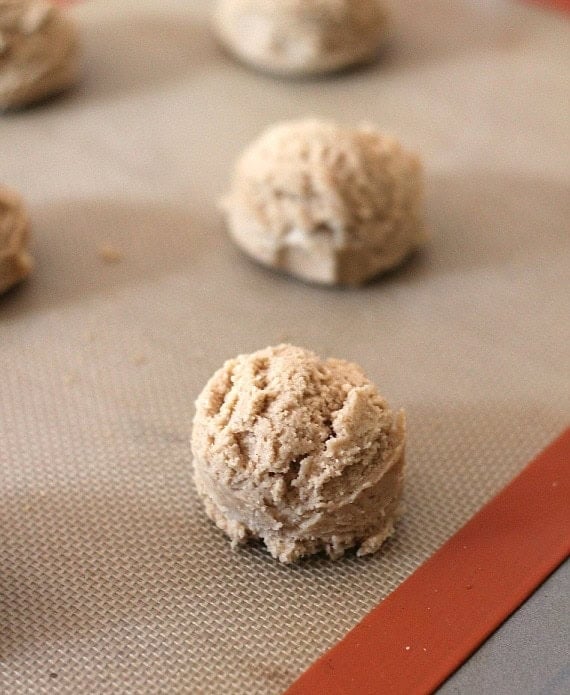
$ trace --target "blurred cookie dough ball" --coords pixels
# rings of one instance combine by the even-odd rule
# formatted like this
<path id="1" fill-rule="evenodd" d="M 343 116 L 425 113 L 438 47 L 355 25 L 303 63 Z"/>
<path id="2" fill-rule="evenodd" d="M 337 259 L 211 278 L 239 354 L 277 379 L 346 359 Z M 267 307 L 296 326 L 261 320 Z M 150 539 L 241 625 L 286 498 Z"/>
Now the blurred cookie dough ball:
<path id="1" fill-rule="evenodd" d="M 324 550 L 332 559 L 340 558 L 347 549 L 357 546 L 359 555 L 374 553 L 393 532 L 403 490 L 406 430 L 404 412 L 393 412 L 358 365 L 343 360 L 322 358 L 308 350 L 284 344 L 229 360 L 211 378 L 197 399 L 192 438 L 195 484 L 209 516 L 230 538 L 234 545 L 251 539 L 262 539 L 271 554 L 285 564 Z"/>
<path id="2" fill-rule="evenodd" d="M 27 277 L 32 269 L 32 260 L 28 253 L 29 227 L 29 220 L 22 200 L 19 195 L 7 188 L 0 186 L 0 293 L 4 292 Z"/>
<path id="3" fill-rule="evenodd" d="M 71 86 L 77 79 L 79 67 L 79 48 L 77 32 L 74 24 L 61 10 L 45 0 L 0 0 L 0 109 L 4 110 L 20 108 L 59 92 Z"/>
<path id="4" fill-rule="evenodd" d="M 421 210 L 422 176 L 419 158 L 404 149 L 397 140 L 370 127 L 348 128 L 333 123 L 316 120 L 304 120 L 279 124 L 269 129 L 245 151 L 236 166 L 229 194 L 222 202 L 230 235 L 246 253 L 263 264 L 313 283 L 348 285 L 358 285 L 400 264 L 424 239 Z"/>
<path id="5" fill-rule="evenodd" d="M 376 0 L 223 0 L 219 3 L 215 18 L 217 32 L 223 45 L 241 60 L 259 69 L 282 75 L 303 76 L 326 73 L 371 60 L 376 54 L 387 33 L 387 14 L 382 4 Z"/>

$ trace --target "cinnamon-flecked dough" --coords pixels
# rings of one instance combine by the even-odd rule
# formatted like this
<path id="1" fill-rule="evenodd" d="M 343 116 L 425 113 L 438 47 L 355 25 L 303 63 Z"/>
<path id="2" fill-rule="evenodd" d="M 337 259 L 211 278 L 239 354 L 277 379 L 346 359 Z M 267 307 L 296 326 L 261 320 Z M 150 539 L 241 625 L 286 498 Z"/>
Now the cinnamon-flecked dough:
<path id="1" fill-rule="evenodd" d="M 311 119 L 281 123 L 269 129 L 246 150 L 236 165 L 229 194 L 222 202 L 230 235 L 245 252 L 261 263 L 311 282 L 327 284 L 358 285 L 399 264 L 424 241 L 422 214 L 422 171 L 418 156 L 405 150 L 396 139 L 370 127 L 349 128 L 330 122 Z"/>
<path id="2" fill-rule="evenodd" d="M 67 89 L 77 80 L 79 69 L 79 42 L 75 24 L 58 8 L 45 0 L 0 0 L 0 109 L 5 110 L 21 108 Z"/>
<path id="3" fill-rule="evenodd" d="M 282 75 L 295 76 L 307 76 L 335 71 L 373 59 L 387 36 L 388 16 L 384 5 L 378 0 L 220 0 L 215 17 L 216 29 L 222 44 L 239 59 L 259 69 Z"/>
<path id="4" fill-rule="evenodd" d="M 0 186 L 0 294 L 26 278 L 32 269 L 32 260 L 28 252 L 29 230 L 30 226 L 28 217 L 22 200 L 19 195 L 7 188 Z"/>
<path id="5" fill-rule="evenodd" d="M 340 359 L 320 359 L 314 352 L 284 344 L 228 360 L 211 378 L 197 400 L 192 439 L 195 484 L 209 516 L 237 545 L 251 538 L 262 539 L 272 556 L 287 564 L 323 550 L 335 560 L 349 548 L 356 546 L 358 555 L 373 554 L 392 533 L 398 517 L 404 478 L 406 426 L 403 411 L 393 412 L 358 365 Z"/>

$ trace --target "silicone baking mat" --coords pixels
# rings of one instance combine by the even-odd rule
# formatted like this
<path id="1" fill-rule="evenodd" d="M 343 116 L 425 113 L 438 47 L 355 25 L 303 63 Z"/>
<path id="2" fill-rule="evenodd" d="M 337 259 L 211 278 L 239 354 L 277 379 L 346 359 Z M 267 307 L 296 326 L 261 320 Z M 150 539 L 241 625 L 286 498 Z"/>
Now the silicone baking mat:
<path id="1" fill-rule="evenodd" d="M 568 104 L 570 47 L 568 23 L 540 8 L 503 2 L 399 2 L 394 5 L 394 37 L 377 64 L 319 81 L 282 82 L 244 69 L 218 50 L 209 28 L 209 1 L 100 1 L 72 8 L 85 42 L 84 80 L 72 94 L 0 120 L 0 180 L 20 190 L 30 203 L 37 268 L 31 281 L 0 299 L 0 691 L 12 693 L 280 693 L 317 657 L 340 638 L 430 556 L 567 424 L 570 410 L 569 186 Z M 292 567 L 279 566 L 257 546 L 235 552 L 202 513 L 191 482 L 189 440 L 194 400 L 208 377 L 225 358 L 285 340 L 361 363 L 392 405 L 406 407 L 410 432 L 406 514 L 396 535 L 376 557 L 332 562 L 320 557 Z M 422 153 L 426 167 L 426 214 L 431 233 L 430 245 L 400 270 L 356 292 L 308 287 L 257 267 L 241 256 L 226 238 L 216 203 L 227 187 L 230 167 L 241 149 L 265 127 L 277 120 L 308 115 L 377 124 Z M 119 250 L 122 260 L 109 264 L 100 256 L 105 245 Z"/>

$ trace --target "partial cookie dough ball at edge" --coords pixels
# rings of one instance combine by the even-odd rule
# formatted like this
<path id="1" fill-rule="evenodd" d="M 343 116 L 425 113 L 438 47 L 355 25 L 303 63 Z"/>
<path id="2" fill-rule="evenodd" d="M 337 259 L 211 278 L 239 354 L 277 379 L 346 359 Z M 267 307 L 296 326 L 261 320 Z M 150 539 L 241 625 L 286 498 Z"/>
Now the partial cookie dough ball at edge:
<path id="1" fill-rule="evenodd" d="M 380 47 L 388 37 L 389 17 L 383 3 L 378 0 L 220 0 L 214 15 L 215 30 L 222 46 L 240 61 L 258 70 L 283 77 L 300 78 L 318 76 L 338 71 L 372 61 L 377 55 Z"/>
<path id="2" fill-rule="evenodd" d="M 0 7 L 0 110 L 9 111 L 18 110 L 61 93 L 76 83 L 80 69 L 80 53 L 78 32 L 75 24 L 65 11 L 45 0 L 13 0 Z"/>
<path id="3" fill-rule="evenodd" d="M 30 230 L 30 222 L 21 197 L 13 191 L 0 185 L 0 294 L 6 291 L 27 278 L 33 267 L 33 262 L 28 250 L 28 246 Z"/>
<path id="4" fill-rule="evenodd" d="M 322 360 L 310 351 L 286 344 L 227 361 L 211 378 L 197 399 L 192 438 L 195 483 L 208 515 L 230 538 L 235 546 L 252 538 L 262 539 L 272 556 L 285 564 L 324 550 L 333 560 L 342 556 L 347 549 L 357 546 L 359 555 L 374 553 L 393 532 L 400 510 L 405 458 L 405 413 L 393 411 L 357 365 L 338 359 Z"/>

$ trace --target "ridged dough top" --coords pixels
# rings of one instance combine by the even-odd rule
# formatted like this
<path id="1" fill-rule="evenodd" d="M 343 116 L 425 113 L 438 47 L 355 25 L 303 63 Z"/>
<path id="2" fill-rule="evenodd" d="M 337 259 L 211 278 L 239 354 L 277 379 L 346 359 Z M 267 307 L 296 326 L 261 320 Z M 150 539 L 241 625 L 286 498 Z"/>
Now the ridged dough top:
<path id="1" fill-rule="evenodd" d="M 321 509 L 342 507 L 379 479 L 387 468 L 401 453 L 403 445 L 402 415 L 393 413 L 386 402 L 357 365 L 338 359 L 322 360 L 313 352 L 289 345 L 280 345 L 229 360 L 212 377 L 197 400 L 192 443 L 194 456 L 208 468 L 209 474 L 229 488 L 237 490 L 258 489 L 269 505 L 287 504 L 280 507 L 281 518 L 302 517 Z"/>

